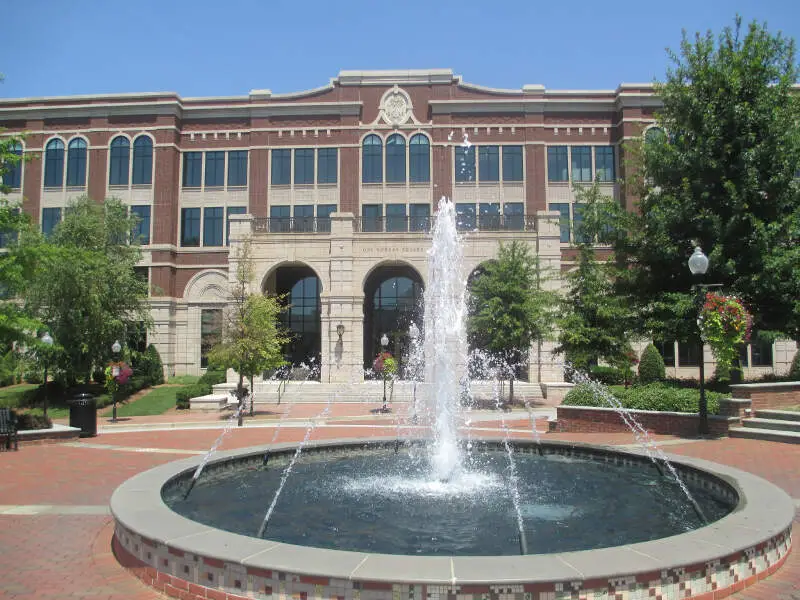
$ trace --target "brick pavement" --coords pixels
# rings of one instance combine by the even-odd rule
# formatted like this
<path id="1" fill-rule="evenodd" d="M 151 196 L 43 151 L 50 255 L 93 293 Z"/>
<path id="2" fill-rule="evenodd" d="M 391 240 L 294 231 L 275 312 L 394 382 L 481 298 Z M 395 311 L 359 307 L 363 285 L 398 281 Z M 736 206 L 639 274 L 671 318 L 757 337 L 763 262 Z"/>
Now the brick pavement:
<path id="1" fill-rule="evenodd" d="M 57 598 L 120 600 L 156 600 L 163 596 L 144 586 L 117 563 L 110 549 L 112 522 L 110 517 L 101 515 L 0 515 L 0 598 L 27 600 L 49 600 Z M 26 447 L 17 452 L 0 452 L 0 505 L 29 504 L 95 505 L 106 504 L 117 485 L 132 475 L 153 466 L 184 457 L 181 453 L 143 453 L 115 450 L 105 446 L 195 450 L 207 449 L 221 430 L 178 430 L 103 434 L 86 442 L 102 447 L 56 445 Z M 669 442 L 664 451 L 709 459 L 751 471 L 779 485 L 795 498 L 800 498 L 800 446 L 740 439 L 701 441 L 682 440 L 668 436 L 653 436 L 656 441 Z M 790 555 L 784 567 L 774 576 L 732 597 L 736 600 L 800 600 L 800 550 Z M 342 424 L 315 429 L 313 439 L 324 439 L 396 434 L 398 428 L 394 424 L 372 427 Z M 234 429 L 224 440 L 222 448 L 235 448 L 270 442 L 274 433 L 273 428 Z M 633 440 L 629 434 L 542 434 L 543 438 L 606 444 L 630 444 Z M 508 416 L 507 423 L 514 436 L 531 437 L 530 422 L 517 413 Z M 299 441 L 305 433 L 305 428 L 285 426 L 279 432 L 278 441 Z M 364 404 L 358 410 L 344 409 L 338 416 L 353 416 L 365 424 L 373 422 Z M 483 429 L 499 426 L 501 422 L 483 421 L 477 425 Z M 312 406 L 302 410 L 309 416 L 318 414 Z M 800 521 L 795 521 L 795 533 L 800 536 Z M 483 430 L 475 435 L 491 435 Z"/>

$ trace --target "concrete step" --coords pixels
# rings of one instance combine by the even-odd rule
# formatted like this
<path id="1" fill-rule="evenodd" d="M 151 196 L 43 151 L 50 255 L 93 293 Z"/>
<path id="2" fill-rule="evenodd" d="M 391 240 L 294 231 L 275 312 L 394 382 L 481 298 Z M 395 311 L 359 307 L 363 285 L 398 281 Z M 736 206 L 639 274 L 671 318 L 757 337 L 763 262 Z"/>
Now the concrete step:
<path id="1" fill-rule="evenodd" d="M 776 410 L 772 409 L 755 410 L 755 418 L 774 419 L 786 421 L 800 421 L 800 411 Z"/>
<path id="2" fill-rule="evenodd" d="M 729 429 L 729 437 L 744 438 L 778 442 L 800 444 L 800 432 L 781 431 L 770 429 L 762 429 L 747 427 L 738 427 Z"/>
<path id="3" fill-rule="evenodd" d="M 800 421 L 785 420 L 758 418 L 751 418 L 742 420 L 742 425 L 747 428 L 766 429 L 795 432 L 800 433 Z"/>

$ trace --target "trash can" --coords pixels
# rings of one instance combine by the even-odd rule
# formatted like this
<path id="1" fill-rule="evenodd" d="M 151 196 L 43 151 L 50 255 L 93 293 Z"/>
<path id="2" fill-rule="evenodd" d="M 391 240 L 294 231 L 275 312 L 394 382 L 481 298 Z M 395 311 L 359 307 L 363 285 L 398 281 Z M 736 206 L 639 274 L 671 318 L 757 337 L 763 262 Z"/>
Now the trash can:
<path id="1" fill-rule="evenodd" d="M 88 393 L 78 393 L 69 404 L 69 426 L 81 429 L 80 437 L 93 437 L 97 435 L 97 410 L 95 397 Z"/>

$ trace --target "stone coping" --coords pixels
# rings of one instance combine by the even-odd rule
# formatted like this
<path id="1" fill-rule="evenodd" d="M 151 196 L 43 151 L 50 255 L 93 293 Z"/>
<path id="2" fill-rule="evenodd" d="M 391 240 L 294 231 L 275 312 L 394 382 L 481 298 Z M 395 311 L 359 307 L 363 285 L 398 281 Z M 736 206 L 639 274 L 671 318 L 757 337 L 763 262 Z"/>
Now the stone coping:
<path id="1" fill-rule="evenodd" d="M 761 383 L 739 384 L 731 385 L 731 393 L 733 393 L 737 390 L 740 389 L 744 391 L 753 391 L 778 389 L 781 390 L 792 390 L 796 389 L 800 390 L 800 381 L 790 381 L 788 382 L 765 382 Z"/>
<path id="2" fill-rule="evenodd" d="M 791 498 L 780 488 L 750 473 L 704 460 L 679 456 L 667 456 L 671 462 L 684 471 L 702 471 L 728 484 L 739 496 L 738 506 L 728 515 L 709 525 L 687 533 L 635 544 L 592 550 L 521 556 L 456 557 L 391 555 L 325 549 L 293 545 L 226 532 L 190 520 L 172 511 L 162 500 L 161 491 L 165 484 L 178 476 L 191 473 L 203 458 L 199 456 L 166 464 L 136 475 L 117 488 L 110 501 L 111 511 L 119 528 L 135 533 L 154 544 L 167 546 L 172 551 L 189 553 L 247 569 L 257 569 L 347 580 L 444 585 L 494 583 L 573 581 L 627 577 L 685 567 L 714 564 L 722 557 L 749 553 L 791 531 L 795 508 Z M 293 442 L 221 452 L 208 464 L 270 453 L 287 452 L 297 447 Z M 565 442 L 547 442 L 544 446 L 625 455 L 638 462 L 644 458 L 644 452 Z M 313 442 L 307 446 L 308 450 L 347 446 L 357 447 L 394 442 L 394 437 Z M 536 442 L 514 440 L 515 447 L 530 446 Z M 500 443 L 502 439 L 489 439 L 489 443 Z"/>
<path id="3" fill-rule="evenodd" d="M 60 441 L 66 439 L 78 438 L 81 432 L 81 429 L 57 423 L 53 423 L 51 428 L 36 429 L 30 430 L 18 430 L 18 440 L 23 444 L 27 442 L 47 440 Z"/>

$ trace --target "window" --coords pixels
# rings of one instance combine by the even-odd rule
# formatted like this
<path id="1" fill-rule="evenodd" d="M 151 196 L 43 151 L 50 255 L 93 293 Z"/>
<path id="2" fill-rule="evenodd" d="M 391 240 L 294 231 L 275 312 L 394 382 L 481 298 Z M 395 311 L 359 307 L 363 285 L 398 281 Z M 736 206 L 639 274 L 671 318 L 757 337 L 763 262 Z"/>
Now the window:
<path id="1" fill-rule="evenodd" d="M 475 181 L 475 150 L 474 146 L 465 147 L 463 146 L 457 146 L 455 149 L 455 178 L 456 182 L 468 182 Z"/>
<path id="2" fill-rule="evenodd" d="M 598 180 L 604 182 L 613 182 L 615 178 L 614 148 L 610 146 L 595 147 L 595 161 L 596 175 Z"/>
<path id="3" fill-rule="evenodd" d="M 522 146 L 502 146 L 503 174 L 503 181 L 514 182 L 523 181 L 523 155 Z"/>
<path id="4" fill-rule="evenodd" d="M 457 203 L 456 206 L 456 216 L 457 228 L 463 230 L 473 230 L 476 226 L 475 204 Z"/>
<path id="5" fill-rule="evenodd" d="M 294 154 L 295 163 L 294 170 L 294 184 L 314 184 L 314 149 L 295 149 Z"/>
<path id="6" fill-rule="evenodd" d="M 646 130 L 645 135 L 645 144 L 656 143 L 660 143 L 666 139 L 666 135 L 663 129 L 656 127 L 651 127 Z"/>
<path id="7" fill-rule="evenodd" d="M 281 233 L 290 231 L 290 206 L 272 206 L 270 209 L 270 232 Z"/>
<path id="8" fill-rule="evenodd" d="M 86 183 L 87 145 L 85 141 L 81 138 L 75 138 L 68 143 L 66 187 L 84 187 Z"/>
<path id="9" fill-rule="evenodd" d="M 202 152 L 184 152 L 183 179 L 183 187 L 190 188 L 197 188 L 201 187 L 202 161 Z"/>
<path id="10" fill-rule="evenodd" d="M 18 232 L 12 228 L 13 218 L 7 222 L 7 226 L 0 230 L 0 248 L 6 248 L 11 244 L 16 243 L 18 236 Z M 20 208 L 11 208 L 9 212 L 11 216 L 16 217 L 20 214 Z M 7 290 L 7 286 L 0 284 L 0 298 L 7 299 L 3 292 Z"/>
<path id="11" fill-rule="evenodd" d="M 290 185 L 291 181 L 291 150 L 287 149 L 280 149 L 276 150 L 272 150 L 271 179 L 272 185 Z"/>
<path id="12" fill-rule="evenodd" d="M 293 230 L 299 232 L 309 232 L 313 231 L 313 225 L 314 205 L 294 205 L 294 225 Z M 312 154 L 312 160 L 313 158 L 313 152 Z"/>
<path id="13" fill-rule="evenodd" d="M 322 148 L 317 150 L 318 156 L 318 161 L 317 184 L 336 184 L 338 179 L 338 152 L 337 148 Z"/>
<path id="14" fill-rule="evenodd" d="M 411 137 L 409 145 L 409 178 L 412 183 L 426 183 L 430 182 L 430 144 L 427 136 L 421 134 L 417 134 Z"/>
<path id="15" fill-rule="evenodd" d="M 479 228 L 482 230 L 498 230 L 500 227 L 500 203 L 481 203 L 479 206 Z"/>
<path id="16" fill-rule="evenodd" d="M 548 207 L 550 211 L 556 211 L 560 213 L 559 223 L 560 231 L 560 243 L 568 243 L 570 240 L 570 205 L 567 203 L 551 203 Z"/>
<path id="17" fill-rule="evenodd" d="M 695 342 L 678 342 L 678 364 L 680 367 L 699 366 L 699 362 L 700 352 L 699 343 Z"/>
<path id="18" fill-rule="evenodd" d="M 430 220 L 430 204 L 412 204 L 409 206 L 410 212 L 410 216 L 409 227 L 410 231 L 428 231 Z"/>
<path id="19" fill-rule="evenodd" d="M 137 352 L 145 352 L 147 348 L 147 329 L 144 322 L 139 322 L 130 325 L 130 329 L 127 330 L 126 341 L 126 347 Z M 146 282 L 148 281 L 147 267 L 134 267 L 135 274 L 140 277 Z M 142 274 L 140 270 L 144 270 Z"/>
<path id="20" fill-rule="evenodd" d="M 230 245 L 230 219 L 231 215 L 237 215 L 246 214 L 247 208 L 243 206 L 233 206 L 227 208 L 226 231 L 226 245 Z"/>
<path id="21" fill-rule="evenodd" d="M 569 180 L 568 171 L 568 148 L 565 146 L 550 146 L 548 149 L 548 182 L 566 182 Z"/>
<path id="22" fill-rule="evenodd" d="M 61 220 L 62 212 L 61 208 L 44 208 L 42 211 L 42 232 L 45 236 L 49 236 L 57 225 Z"/>
<path id="23" fill-rule="evenodd" d="M 181 246 L 192 247 L 200 246 L 200 208 L 182 208 L 181 215 Z"/>
<path id="24" fill-rule="evenodd" d="M 224 183 L 225 161 L 225 152 L 221 151 L 210 151 L 205 153 L 205 187 L 223 187 Z"/>
<path id="25" fill-rule="evenodd" d="M 504 225 L 506 230 L 517 230 L 519 231 L 524 230 L 524 208 L 523 203 L 506 203 L 504 206 Z"/>
<path id="26" fill-rule="evenodd" d="M 374 134 L 366 136 L 362 144 L 362 183 L 382 183 L 383 179 L 382 150 L 382 143 L 380 137 Z"/>
<path id="27" fill-rule="evenodd" d="M 386 206 L 386 232 L 408 231 L 407 217 L 405 204 L 390 204 Z"/>
<path id="28" fill-rule="evenodd" d="M 592 241 L 590 236 L 583 231 L 584 225 L 584 218 L 583 211 L 586 209 L 584 204 L 575 203 L 573 206 L 573 222 L 574 238 L 577 243 L 587 244 Z"/>
<path id="29" fill-rule="evenodd" d="M 248 173 L 248 153 L 245 149 L 238 151 L 228 151 L 228 174 L 227 185 L 230 187 L 246 186 Z"/>
<path id="30" fill-rule="evenodd" d="M 133 185 L 152 185 L 153 145 L 151 138 L 145 135 L 141 135 L 135 139 L 133 149 Z"/>
<path id="31" fill-rule="evenodd" d="M 151 207 L 148 205 L 140 205 L 138 206 L 131 206 L 131 215 L 135 217 L 137 221 L 132 230 L 131 238 L 131 242 L 146 245 L 150 244 L 150 233 Z"/>
<path id="32" fill-rule="evenodd" d="M 654 341 L 654 345 L 662 356 L 665 366 L 670 367 L 675 367 L 675 343 L 672 339 L 667 341 Z"/>
<path id="33" fill-rule="evenodd" d="M 393 134 L 387 139 L 386 148 L 386 179 L 387 183 L 406 183 L 406 161 L 405 138 L 398 134 Z"/>
<path id="34" fill-rule="evenodd" d="M 204 246 L 223 246 L 223 207 L 206 207 L 204 209 L 203 242 Z"/>
<path id="35" fill-rule="evenodd" d="M 126 186 L 129 182 L 130 152 L 130 142 L 126 137 L 118 136 L 111 141 L 109 171 L 109 185 L 114 186 Z"/>
<path id="36" fill-rule="evenodd" d="M 45 152 L 45 173 L 44 177 L 45 181 L 44 185 L 48 188 L 57 187 L 62 187 L 63 183 L 64 157 L 64 143 L 59 139 L 53 139 L 47 144 Z"/>
<path id="37" fill-rule="evenodd" d="M 751 358 L 750 363 L 751 367 L 773 367 L 773 345 L 771 341 L 758 339 L 756 336 L 753 336 L 753 340 L 750 345 L 750 354 Z"/>
<path id="38" fill-rule="evenodd" d="M 481 182 L 496 182 L 500 180 L 499 150 L 499 146 L 480 146 L 478 150 L 479 178 Z"/>
<path id="39" fill-rule="evenodd" d="M 367 232 L 377 232 L 383 230 L 382 224 L 383 206 L 376 204 L 366 204 L 362 206 L 362 231 Z"/>
<path id="40" fill-rule="evenodd" d="M 322 232 L 331 232 L 331 222 L 330 215 L 337 210 L 337 204 L 330 204 L 328 205 L 317 205 L 317 231 Z"/>
<path id="41" fill-rule="evenodd" d="M 14 164 L 7 163 L 2 165 L 6 171 L 2 178 L 3 185 L 13 189 L 17 189 L 21 187 L 22 161 L 21 159 Z M 9 147 L 9 152 L 22 158 L 23 152 L 22 146 L 18 141 Z"/>
<path id="42" fill-rule="evenodd" d="M 592 181 L 591 164 L 592 160 L 591 153 L 591 147 L 587 146 L 574 146 L 571 148 L 572 158 L 572 180 L 578 182 L 588 182 Z"/>
<path id="43" fill-rule="evenodd" d="M 208 367 L 208 355 L 210 351 L 221 339 L 223 314 L 222 309 L 201 309 L 201 325 L 200 332 L 201 336 L 200 343 L 200 365 L 202 369 Z"/>

